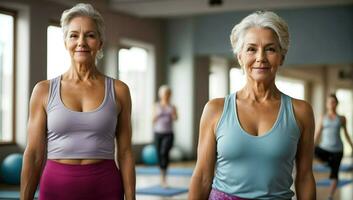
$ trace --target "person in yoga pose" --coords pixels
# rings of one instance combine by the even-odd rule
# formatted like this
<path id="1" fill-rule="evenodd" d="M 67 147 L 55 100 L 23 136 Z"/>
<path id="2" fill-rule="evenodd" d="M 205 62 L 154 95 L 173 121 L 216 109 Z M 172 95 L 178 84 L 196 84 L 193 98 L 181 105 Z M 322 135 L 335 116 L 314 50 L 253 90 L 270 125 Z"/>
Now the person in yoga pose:
<path id="1" fill-rule="evenodd" d="M 167 187 L 167 182 L 166 178 L 167 170 L 169 163 L 169 153 L 172 147 L 174 138 L 173 127 L 173 121 L 177 120 L 177 111 L 175 106 L 171 104 L 170 100 L 172 92 L 170 88 L 166 85 L 162 85 L 158 91 L 159 101 L 155 104 L 153 114 L 153 127 L 155 135 L 155 144 L 157 149 L 160 171 L 161 169 L 161 184 L 163 187 Z"/>
<path id="2" fill-rule="evenodd" d="M 283 63 L 289 46 L 289 38 L 288 27 L 285 21 L 276 14 L 269 11 L 257 11 L 246 17 L 233 28 L 230 38 L 234 53 L 246 76 L 246 84 L 242 89 L 223 98 L 212 99 L 206 104 L 201 117 L 196 166 L 191 181 L 189 193 L 189 200 L 199 200 L 208 199 L 212 200 L 271 199 L 276 200 L 283 199 L 290 200 L 294 195 L 301 200 L 316 200 L 316 190 L 312 167 L 314 147 L 314 120 L 312 108 L 307 102 L 289 97 L 278 89 L 275 84 L 276 72 Z M 296 165 L 295 192 L 290 189 L 293 182 L 292 173 L 295 164 Z"/>
<path id="3" fill-rule="evenodd" d="M 346 118 L 343 116 L 338 114 L 336 110 L 339 102 L 335 94 L 333 93 L 327 97 L 326 106 L 326 113 L 320 117 L 315 134 L 315 144 L 319 143 L 320 138 L 321 140 L 319 145 L 315 147 L 315 157 L 322 161 L 327 163 L 331 170 L 329 178 L 331 179 L 330 187 L 330 191 L 328 199 L 333 199 L 337 187 L 338 181 L 338 175 L 341 162 L 343 155 L 343 143 L 340 134 L 341 127 L 343 130 L 346 138 L 353 151 L 353 144 L 351 139 L 349 136 L 346 125 Z"/>
<path id="4" fill-rule="evenodd" d="M 21 178 L 21 200 L 32 200 L 39 182 L 39 200 L 95 200 L 100 199 L 121 200 L 125 199 L 130 200 L 135 200 L 135 173 L 134 160 L 131 148 L 131 100 L 128 86 L 121 81 L 103 75 L 97 68 L 96 64 L 97 58 L 102 57 L 102 51 L 104 40 L 104 24 L 102 16 L 89 4 L 78 4 L 70 9 L 64 11 L 61 18 L 61 25 L 63 30 L 65 46 L 71 56 L 71 65 L 68 71 L 53 79 L 41 81 L 34 87 L 30 102 L 28 126 L 28 140 L 24 154 Z"/>

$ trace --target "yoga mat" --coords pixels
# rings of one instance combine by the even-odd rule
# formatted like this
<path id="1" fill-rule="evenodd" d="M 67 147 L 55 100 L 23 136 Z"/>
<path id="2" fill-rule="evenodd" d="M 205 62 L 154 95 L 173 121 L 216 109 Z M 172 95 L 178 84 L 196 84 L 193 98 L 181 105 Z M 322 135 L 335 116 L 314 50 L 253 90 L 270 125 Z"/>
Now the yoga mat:
<path id="1" fill-rule="evenodd" d="M 317 172 L 329 172 L 330 170 L 329 166 L 328 166 L 325 164 L 316 164 L 314 165 L 313 166 L 313 170 Z M 353 169 L 353 164 L 344 164 L 344 163 L 340 165 L 340 171 L 347 172 L 352 171 Z"/>
<path id="2" fill-rule="evenodd" d="M 9 199 L 7 200 L 12 199 L 10 200 L 15 199 L 19 199 L 20 197 L 20 192 L 18 191 L 4 190 L 0 190 L 0 199 L 2 200 Z M 39 194 L 38 190 L 35 194 L 35 198 L 37 199 Z"/>
<path id="3" fill-rule="evenodd" d="M 137 194 L 143 195 L 147 195 L 164 196 L 172 196 L 188 192 L 188 190 L 187 188 L 183 188 L 171 187 L 164 188 L 158 185 L 154 185 L 156 186 L 152 186 L 143 188 L 139 188 L 136 190 Z"/>
<path id="4" fill-rule="evenodd" d="M 167 171 L 167 175 L 174 176 L 191 176 L 193 172 L 193 169 L 191 168 L 169 168 Z M 160 169 L 157 167 L 136 167 L 136 173 L 139 175 L 159 175 L 160 173 Z"/>
<path id="5" fill-rule="evenodd" d="M 318 180 L 316 183 L 317 186 L 322 187 L 329 187 L 331 182 L 331 180 L 329 179 L 320 179 L 322 180 Z M 349 179 L 340 179 L 338 182 L 337 187 L 339 188 L 344 186 L 348 184 L 351 184 L 353 181 L 353 180 Z"/>

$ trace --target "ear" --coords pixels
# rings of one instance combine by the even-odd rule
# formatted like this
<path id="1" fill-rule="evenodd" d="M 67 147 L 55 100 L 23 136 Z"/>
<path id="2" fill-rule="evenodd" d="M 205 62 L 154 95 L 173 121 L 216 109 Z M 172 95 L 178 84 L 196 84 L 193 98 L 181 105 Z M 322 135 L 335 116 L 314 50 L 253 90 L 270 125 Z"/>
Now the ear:
<path id="1" fill-rule="evenodd" d="M 282 60 L 281 58 L 280 66 L 282 66 L 284 62 L 285 58 L 284 54 L 283 56 L 282 54 Z"/>
<path id="2" fill-rule="evenodd" d="M 236 56 L 239 64 L 240 66 L 244 66 L 243 65 L 241 58 L 241 53 L 238 52 Z"/>
<path id="3" fill-rule="evenodd" d="M 104 48 L 103 47 L 103 41 L 101 39 L 100 44 L 99 50 L 100 49 Z"/>

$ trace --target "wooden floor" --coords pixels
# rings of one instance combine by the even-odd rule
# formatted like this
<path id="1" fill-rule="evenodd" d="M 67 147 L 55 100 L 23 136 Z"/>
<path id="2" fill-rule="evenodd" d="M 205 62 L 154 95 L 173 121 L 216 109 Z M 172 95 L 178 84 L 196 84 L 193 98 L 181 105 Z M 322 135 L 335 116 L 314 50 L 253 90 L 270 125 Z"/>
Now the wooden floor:
<path id="1" fill-rule="evenodd" d="M 142 188 L 147 186 L 156 185 L 160 183 L 160 176 L 142 175 L 137 175 L 137 179 L 136 182 L 137 188 Z M 334 197 L 335 200 L 353 200 L 353 183 L 344 186 L 338 189 Z M 189 186 L 190 178 L 192 177 L 186 176 L 169 176 L 167 180 L 170 186 L 186 188 Z M 137 200 L 186 200 L 188 193 L 183 194 L 170 197 L 164 197 L 145 195 L 137 195 Z M 317 187 L 317 200 L 326 200 L 328 195 L 328 187 Z M 186 168 L 194 167 L 194 162 L 188 162 L 186 163 L 176 163 L 178 164 L 173 163 L 170 167 L 188 167 Z M 353 179 L 353 171 L 344 173 L 340 171 L 340 178 L 349 179 Z M 320 180 L 320 179 L 328 177 L 328 173 L 316 173 L 315 171 L 314 175 L 316 180 Z M 11 186 L 0 184 L 0 189 L 19 190 L 18 186 Z M 345 159 L 345 162 L 353 162 L 353 159 Z"/>

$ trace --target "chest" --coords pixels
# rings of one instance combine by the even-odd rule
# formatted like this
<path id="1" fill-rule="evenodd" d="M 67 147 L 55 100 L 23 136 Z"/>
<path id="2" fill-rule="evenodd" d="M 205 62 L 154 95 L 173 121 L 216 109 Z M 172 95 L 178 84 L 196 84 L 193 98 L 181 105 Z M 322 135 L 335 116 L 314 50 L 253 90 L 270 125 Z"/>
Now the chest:
<path id="1" fill-rule="evenodd" d="M 244 130 L 246 132 L 251 135 L 256 136 L 261 136 L 266 134 L 274 125 L 280 113 L 281 109 L 281 102 L 280 100 L 269 103 L 250 103 L 239 100 L 237 100 L 236 105 L 236 114 L 238 118 L 240 125 Z"/>
<path id="2" fill-rule="evenodd" d="M 70 110 L 80 112 L 87 112 L 92 111 L 98 108 L 103 102 L 105 98 L 106 91 L 104 82 L 102 83 L 98 82 L 90 85 L 82 84 L 78 84 L 62 83 L 60 86 L 60 95 L 62 103 Z"/>

